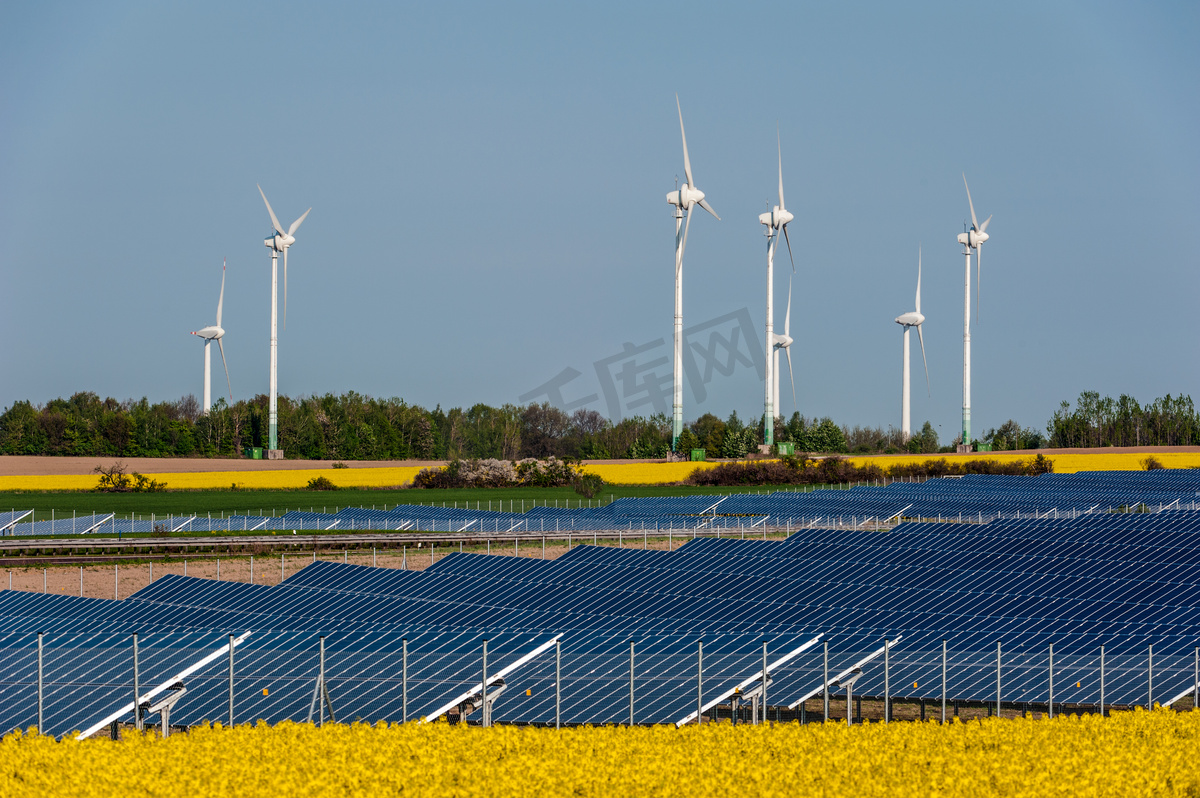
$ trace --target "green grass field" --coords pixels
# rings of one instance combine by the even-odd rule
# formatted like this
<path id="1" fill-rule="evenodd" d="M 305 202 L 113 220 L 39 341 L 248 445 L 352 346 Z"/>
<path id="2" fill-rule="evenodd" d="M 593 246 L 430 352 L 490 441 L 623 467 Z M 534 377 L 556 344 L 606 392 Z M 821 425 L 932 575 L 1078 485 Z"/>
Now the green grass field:
<path id="1" fill-rule="evenodd" d="M 348 506 L 387 509 L 399 504 L 417 504 L 510 511 L 517 512 L 539 505 L 582 507 L 604 505 L 617 498 L 775 492 L 776 488 L 764 487 L 627 486 L 606 486 L 602 493 L 590 501 L 581 497 L 568 487 L 425 490 L 367 490 L 309 491 L 303 490 L 187 491 L 111 494 L 80 491 L 46 492 L 0 492 L 0 510 L 34 510 L 36 521 L 69 517 L 73 514 L 114 513 L 120 518 L 175 515 L 189 513 L 281 515 L 288 510 L 331 512 Z"/>

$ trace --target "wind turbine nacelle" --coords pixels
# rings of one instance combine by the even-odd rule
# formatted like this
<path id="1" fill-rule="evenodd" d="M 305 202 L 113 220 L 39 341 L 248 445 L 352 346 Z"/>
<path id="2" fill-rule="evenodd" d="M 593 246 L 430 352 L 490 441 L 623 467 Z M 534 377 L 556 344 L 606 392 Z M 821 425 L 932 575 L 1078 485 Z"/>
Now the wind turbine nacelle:
<path id="1" fill-rule="evenodd" d="M 281 251 L 295 243 L 295 237 L 288 235 L 280 235 L 278 234 L 273 237 L 264 240 L 264 245 L 277 251 Z"/>
<path id="2" fill-rule="evenodd" d="M 978 232 L 974 230 L 969 231 L 958 235 L 957 239 L 959 243 L 972 248 L 976 248 L 989 238 L 988 234 Z"/>
<path id="3" fill-rule="evenodd" d="M 794 220 L 794 215 L 785 209 L 780 209 L 778 205 L 770 212 L 766 212 L 759 215 L 759 219 L 760 223 L 772 228 L 780 228 Z"/>
<path id="4" fill-rule="evenodd" d="M 926 318 L 918 312 L 910 312 L 901 315 L 895 319 L 895 322 L 905 327 L 921 326 Z"/>
<path id="5" fill-rule="evenodd" d="M 705 193 L 697 189 L 692 189 L 685 185 L 676 191 L 670 192 L 666 195 L 667 202 L 681 208 L 689 209 L 693 205 L 697 204 L 705 198 Z"/>
<path id="6" fill-rule="evenodd" d="M 773 346 L 775 349 L 788 348 L 793 342 L 793 338 L 787 335 L 773 334 L 774 341 Z"/>
<path id="7" fill-rule="evenodd" d="M 224 333 L 223 328 L 216 326 L 209 326 L 201 330 L 192 332 L 192 334 L 200 337 L 206 340 L 212 340 L 222 338 Z"/>

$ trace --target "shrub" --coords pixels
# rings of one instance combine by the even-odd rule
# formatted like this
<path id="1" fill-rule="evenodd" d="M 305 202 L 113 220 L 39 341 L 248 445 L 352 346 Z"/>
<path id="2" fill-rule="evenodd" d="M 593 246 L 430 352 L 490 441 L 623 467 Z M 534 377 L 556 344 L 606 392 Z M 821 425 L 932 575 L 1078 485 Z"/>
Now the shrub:
<path id="1" fill-rule="evenodd" d="M 591 473 L 577 473 L 572 485 L 576 493 L 588 499 L 593 499 L 601 491 L 605 484 L 603 478 L 597 474 Z"/>
<path id="2" fill-rule="evenodd" d="M 101 475 L 96 489 L 99 492 L 159 492 L 165 490 L 167 483 L 158 481 L 143 475 L 137 472 L 127 475 L 125 466 L 122 462 L 118 461 L 108 468 L 98 465 L 92 471 Z"/>
<path id="3" fill-rule="evenodd" d="M 516 462 L 495 459 L 455 460 L 440 468 L 434 467 L 422 469 L 413 479 L 413 488 L 428 488 L 506 487 L 515 485 L 545 487 L 556 487 L 574 485 L 582 472 L 579 466 L 569 460 L 552 457 L 542 460 L 529 458 Z"/>
<path id="4" fill-rule="evenodd" d="M 311 479 L 307 484 L 307 490 L 318 490 L 329 491 L 338 490 L 338 486 L 326 477 L 322 476 L 318 476 Z"/>
<path id="5" fill-rule="evenodd" d="M 337 461 L 332 464 L 332 468 L 337 469 L 344 469 L 349 467 L 343 462 Z"/>
<path id="6" fill-rule="evenodd" d="M 1027 466 L 1027 474 L 1034 476 L 1045 474 L 1053 473 L 1053 461 L 1045 457 L 1040 453 L 1030 460 Z"/>
<path id="7" fill-rule="evenodd" d="M 1158 459 L 1151 455 L 1144 458 L 1141 462 L 1143 469 L 1148 471 L 1164 469 L 1165 467 Z"/>

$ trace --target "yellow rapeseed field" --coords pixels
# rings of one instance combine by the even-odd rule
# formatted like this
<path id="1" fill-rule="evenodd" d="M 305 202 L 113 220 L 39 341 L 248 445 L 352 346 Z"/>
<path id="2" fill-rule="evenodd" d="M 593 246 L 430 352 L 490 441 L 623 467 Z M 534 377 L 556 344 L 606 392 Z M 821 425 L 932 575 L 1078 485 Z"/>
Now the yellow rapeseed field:
<path id="1" fill-rule="evenodd" d="M 167 483 L 169 489 L 226 489 L 233 483 L 244 489 L 301 489 L 314 477 L 323 476 L 341 487 L 391 487 L 409 483 L 421 468 L 417 467 L 368 468 L 197 472 L 153 474 L 149 476 Z M 696 468 L 712 468 L 718 463 L 706 462 L 587 464 L 586 471 L 600 475 L 609 484 L 628 485 L 663 484 L 681 482 Z M 1097 449 L 1095 453 L 1050 455 L 1056 473 L 1071 473 L 1087 470 L 1140 470 L 1146 454 Z M 0 477 L 0 491 L 23 490 L 87 490 L 95 487 L 98 476 L 90 475 L 27 475 Z M 935 455 L 856 457 L 848 458 L 857 465 L 873 463 L 885 469 L 891 465 L 921 462 L 929 459 L 968 460 L 986 459 L 999 461 L 1028 460 L 1032 455 L 1005 453 L 977 453 L 966 455 L 949 454 Z M 1153 454 L 1166 468 L 1185 468 L 1200 467 L 1200 453 L 1168 453 Z"/>
<path id="2" fill-rule="evenodd" d="M 198 795 L 296 796 L 303 795 L 555 796 L 734 795 L 773 796 L 819 795 L 876 796 L 947 794 L 969 796 L 1088 796 L 1195 795 L 1200 793 L 1200 712 L 1138 711 L 1108 717 L 1060 717 L 1053 720 L 988 720 L 966 722 L 873 724 L 849 729 L 842 725 L 735 726 L 547 729 L 410 724 L 399 726 L 281 724 L 277 726 L 204 727 L 163 740 L 151 734 L 122 740 L 64 741 L 13 732 L 0 742 L 0 794 L 37 796 Z"/>
<path id="3" fill-rule="evenodd" d="M 1075 473 L 1081 471 L 1141 470 L 1147 454 L 1101 449 L 1097 449 L 1094 453 L 1045 455 L 1054 463 L 1054 473 Z M 948 461 L 987 460 L 1006 462 L 1017 460 L 1028 460 L 1035 455 L 1027 453 L 999 453 L 948 454 L 900 456 L 849 457 L 850 461 L 860 466 L 871 462 L 886 470 L 890 465 L 920 463 L 930 459 L 944 459 Z M 1189 468 L 1200 467 L 1200 453 L 1184 452 L 1167 452 L 1152 454 L 1165 468 Z"/>

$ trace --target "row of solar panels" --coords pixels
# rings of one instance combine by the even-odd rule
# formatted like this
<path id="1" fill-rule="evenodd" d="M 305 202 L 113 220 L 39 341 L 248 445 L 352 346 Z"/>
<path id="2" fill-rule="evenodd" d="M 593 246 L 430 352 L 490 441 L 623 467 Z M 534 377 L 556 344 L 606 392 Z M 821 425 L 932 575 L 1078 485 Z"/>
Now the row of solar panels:
<path id="1" fill-rule="evenodd" d="M 29 522 L 29 512 L 0 513 L 0 532 L 17 535 L 152 533 L 158 531 L 239 532 L 293 530 L 408 530 L 492 533 L 711 528 L 731 529 L 762 524 L 787 527 L 817 523 L 855 526 L 897 518 L 986 521 L 999 518 L 1060 517 L 1125 509 L 1196 509 L 1200 482 L 1199 470 L 1163 470 L 1146 472 L 1091 472 L 1033 477 L 973 475 L 915 483 L 896 482 L 884 487 L 858 487 L 851 489 L 676 497 L 622 498 L 602 507 L 579 509 L 536 507 L 524 513 L 400 504 L 389 511 L 346 508 L 334 513 L 293 511 L 281 516 L 238 515 L 216 518 L 206 514 L 130 520 L 103 514 Z"/>
<path id="2" fill-rule="evenodd" d="M 34 706 L 35 632 L 44 632 L 53 707 L 46 725 L 60 733 L 104 714 L 131 692 L 130 632 L 138 631 L 152 667 L 141 683 L 154 685 L 223 642 L 227 633 L 253 632 L 238 649 L 234 693 L 243 718 L 303 720 L 310 709 L 317 668 L 317 636 L 326 635 L 326 674 L 334 704 L 345 717 L 398 720 L 404 713 L 406 638 L 410 717 L 430 713 L 470 688 L 482 669 L 482 641 L 488 639 L 494 668 L 505 667 L 560 635 L 564 722 L 615 722 L 628 720 L 630 641 L 634 646 L 634 716 L 637 723 L 682 720 L 694 705 L 699 677 L 706 701 L 760 671 L 765 641 L 771 663 L 820 634 L 830 644 L 830 674 L 863 667 L 856 693 L 883 694 L 880 648 L 885 637 L 897 641 L 888 659 L 893 694 L 934 699 L 941 695 L 941 645 L 949 641 L 947 693 L 951 699 L 985 701 L 995 698 L 997 641 L 1003 701 L 1047 701 L 1052 684 L 1058 702 L 1095 703 L 1100 699 L 1100 646 L 1105 646 L 1105 701 L 1124 704 L 1173 699 L 1192 687 L 1200 601 L 1193 541 L 1200 513 L 1170 511 L 1157 514 L 1009 521 L 980 525 L 904 524 L 886 533 L 805 528 L 784 542 L 701 539 L 670 553 L 584 545 L 553 561 L 455 553 L 422 573 L 317 562 L 275 587 L 165 576 L 124 602 L 12 593 L 0 594 L 0 673 L 9 675 L 0 699 L 0 725 L 27 725 Z M 545 722 L 553 718 L 554 653 L 548 647 L 506 677 L 508 687 L 493 716 L 500 722 Z M 791 705 L 821 686 L 824 674 L 820 645 L 769 669 L 771 702 Z M 195 674 L 177 723 L 224 717 L 227 666 L 216 661 Z"/>

